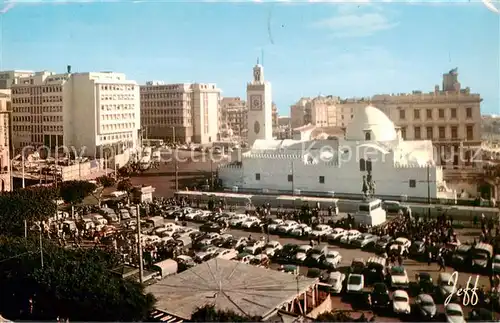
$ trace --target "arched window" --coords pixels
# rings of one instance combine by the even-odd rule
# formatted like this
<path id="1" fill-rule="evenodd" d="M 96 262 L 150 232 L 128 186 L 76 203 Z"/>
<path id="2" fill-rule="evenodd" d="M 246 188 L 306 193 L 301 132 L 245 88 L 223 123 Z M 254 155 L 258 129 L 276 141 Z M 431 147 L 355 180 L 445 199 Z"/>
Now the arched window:
<path id="1" fill-rule="evenodd" d="M 5 182 L 2 178 L 1 183 L 1 192 L 5 192 Z"/>
<path id="2" fill-rule="evenodd" d="M 361 158 L 359 162 L 360 166 L 360 171 L 366 171 L 366 162 L 363 158 L 362 159 Z"/>
<path id="3" fill-rule="evenodd" d="M 365 139 L 366 141 L 370 141 L 371 139 L 371 134 L 369 131 L 365 133 Z"/>
<path id="4" fill-rule="evenodd" d="M 372 170 L 372 162 L 369 158 L 367 161 L 366 159 L 366 171 L 371 172 Z"/>

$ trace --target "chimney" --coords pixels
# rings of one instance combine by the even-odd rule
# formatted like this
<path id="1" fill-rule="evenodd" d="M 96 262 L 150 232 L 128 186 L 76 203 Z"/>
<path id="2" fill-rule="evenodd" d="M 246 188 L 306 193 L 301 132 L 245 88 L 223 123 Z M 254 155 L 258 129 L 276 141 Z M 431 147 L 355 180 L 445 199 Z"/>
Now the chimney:
<path id="1" fill-rule="evenodd" d="M 71 74 L 71 65 L 67 65 L 67 74 Z"/>

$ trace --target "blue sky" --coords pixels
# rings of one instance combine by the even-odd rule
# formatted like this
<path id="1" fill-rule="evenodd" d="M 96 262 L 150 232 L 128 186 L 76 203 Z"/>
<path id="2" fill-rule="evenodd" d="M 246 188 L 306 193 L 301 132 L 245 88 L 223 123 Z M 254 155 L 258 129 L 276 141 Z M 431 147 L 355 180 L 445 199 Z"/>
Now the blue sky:
<path id="1" fill-rule="evenodd" d="M 441 74 L 457 66 L 461 83 L 484 96 L 482 113 L 500 113 L 499 53 L 500 41 L 499 15 L 487 9 L 482 3 L 426 4 L 391 3 L 304 3 L 293 2 L 229 3 L 225 1 L 201 2 L 137 1 L 98 3 L 75 3 L 27 0 L 0 4 L 2 24 L 1 69 L 47 70 L 64 72 L 69 63 L 75 71 L 113 70 L 126 73 L 128 77 L 142 83 L 148 80 L 163 80 L 170 83 L 183 82 L 216 82 L 226 96 L 245 96 L 246 83 L 251 79 L 253 65 L 264 50 L 265 77 L 272 82 L 274 99 L 282 114 L 288 114 L 290 105 L 302 96 L 333 95 L 344 97 L 403 92 L 414 90 L 432 91 L 435 84 L 441 85 Z"/>

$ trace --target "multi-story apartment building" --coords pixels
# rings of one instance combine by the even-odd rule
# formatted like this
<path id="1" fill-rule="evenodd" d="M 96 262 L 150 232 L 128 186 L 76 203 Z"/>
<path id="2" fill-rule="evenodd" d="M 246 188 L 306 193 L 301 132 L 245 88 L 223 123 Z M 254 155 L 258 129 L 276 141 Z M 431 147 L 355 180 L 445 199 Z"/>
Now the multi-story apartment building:
<path id="1" fill-rule="evenodd" d="M 21 78 L 32 76 L 36 73 L 33 71 L 15 70 L 11 70 L 13 71 L 0 71 L 0 89 L 10 89 L 12 85 L 18 83 L 18 80 Z"/>
<path id="2" fill-rule="evenodd" d="M 479 94 L 471 93 L 469 88 L 462 89 L 458 79 L 458 73 L 455 69 L 443 75 L 443 84 L 441 89 L 436 85 L 433 92 L 425 93 L 414 91 L 410 94 L 384 95 L 376 95 L 372 97 L 371 103 L 380 108 L 401 128 L 401 133 L 404 139 L 413 140 L 427 139 L 432 140 L 437 150 L 440 159 L 438 162 L 444 166 L 450 166 L 457 167 L 471 164 L 469 161 L 473 155 L 473 150 L 481 144 L 481 121 L 480 104 L 482 100 Z"/>
<path id="3" fill-rule="evenodd" d="M 314 98 L 302 98 L 295 104 L 291 108 L 291 113 L 292 127 L 296 128 L 304 125 L 311 124 L 320 127 L 329 127 L 338 125 L 338 112 L 337 106 L 339 103 L 339 98 L 332 96 L 319 96 Z"/>
<path id="4" fill-rule="evenodd" d="M 229 133 L 229 129 L 232 135 L 243 137 L 247 136 L 246 135 L 246 131 L 248 114 L 248 109 L 245 101 L 238 97 L 226 97 L 221 99 L 221 104 L 220 102 L 221 110 L 221 129 L 222 129 Z"/>
<path id="5" fill-rule="evenodd" d="M 109 72 L 72 73 L 69 65 L 67 73 L 61 74 L 50 72 L 37 72 L 32 76 L 20 78 L 18 84 L 12 85 L 13 144 L 17 151 L 27 146 L 37 147 L 42 146 L 52 149 L 63 146 L 66 150 L 73 146 L 78 155 L 101 157 L 103 149 L 113 149 L 114 153 L 120 153 L 124 148 L 137 146 L 140 127 L 140 110 L 139 87 L 135 81 L 127 80 L 125 74 Z"/>
<path id="6" fill-rule="evenodd" d="M 337 121 L 335 126 L 343 128 L 346 128 L 351 121 L 354 117 L 355 113 L 361 109 L 363 109 L 369 104 L 370 100 L 369 98 L 350 98 L 346 99 L 340 100 L 340 102 L 337 106 Z M 383 108 L 379 108 L 383 111 Z"/>
<path id="7" fill-rule="evenodd" d="M 11 173 L 10 150 L 10 131 L 11 127 L 10 123 L 11 119 L 9 118 L 10 112 L 11 97 L 10 90 L 0 90 L 0 191 L 11 191 Z"/>
<path id="8" fill-rule="evenodd" d="M 149 82 L 140 87 L 142 128 L 146 137 L 152 139 L 161 139 L 185 143 L 195 142 L 201 144 L 206 144 L 218 140 L 219 111 L 220 91 L 215 84 L 209 83 L 204 84 L 192 83 L 166 84 L 162 82 Z"/>

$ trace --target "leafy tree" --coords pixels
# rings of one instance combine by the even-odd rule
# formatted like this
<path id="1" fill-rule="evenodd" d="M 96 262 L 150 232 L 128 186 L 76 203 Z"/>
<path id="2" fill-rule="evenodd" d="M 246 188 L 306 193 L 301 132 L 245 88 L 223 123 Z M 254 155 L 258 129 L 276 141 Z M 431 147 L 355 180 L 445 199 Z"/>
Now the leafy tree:
<path id="1" fill-rule="evenodd" d="M 364 315 L 363 313 L 358 319 L 354 319 L 349 313 L 350 312 L 342 311 L 336 311 L 334 312 L 325 312 L 317 316 L 314 322 L 368 322 L 368 321 Z"/>
<path id="2" fill-rule="evenodd" d="M 105 188 L 111 187 L 115 185 L 116 183 L 116 181 L 114 177 L 108 175 L 107 177 L 106 175 L 98 178 L 97 179 L 97 183 Z"/>
<path id="3" fill-rule="evenodd" d="M 153 309 L 155 302 L 153 295 L 144 293 L 144 288 L 139 283 L 116 276 L 110 270 L 120 262 L 117 257 L 99 249 L 68 249 L 60 247 L 49 240 L 43 241 L 43 269 L 41 265 L 40 249 L 36 240 L 0 237 L 0 287 L 0 313 L 13 320 L 28 320 L 32 321 L 53 320 L 57 317 L 67 318 L 73 321 L 144 321 Z"/>
<path id="4" fill-rule="evenodd" d="M 35 221 L 41 221 L 55 215 L 57 211 L 56 201 L 59 197 L 58 190 L 52 186 L 50 187 L 31 187 L 10 192 L 3 192 L 0 196 L 0 232 L 5 235 L 15 235 L 20 236 L 24 235 L 25 220 L 29 224 Z"/>
<path id="5" fill-rule="evenodd" d="M 132 183 L 129 178 L 127 178 L 119 181 L 117 185 L 117 190 L 119 191 L 123 191 L 127 193 L 127 197 L 130 202 L 130 196 L 132 193 L 134 189 L 134 187 Z"/>
<path id="6" fill-rule="evenodd" d="M 192 314 L 190 322 L 257 322 L 261 321 L 261 318 L 257 316 L 247 316 L 238 314 L 233 311 L 229 310 L 227 311 L 217 310 L 213 304 L 208 304 L 199 308 L 194 312 Z"/>
<path id="7" fill-rule="evenodd" d="M 60 194 L 64 201 L 71 204 L 81 203 L 85 197 L 89 196 L 91 193 L 97 189 L 97 186 L 93 183 L 86 181 L 80 181 L 77 180 L 73 181 L 65 181 L 61 183 L 60 188 Z"/>

